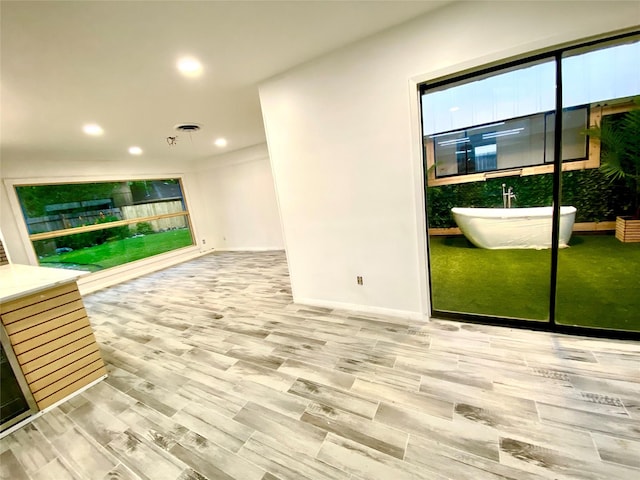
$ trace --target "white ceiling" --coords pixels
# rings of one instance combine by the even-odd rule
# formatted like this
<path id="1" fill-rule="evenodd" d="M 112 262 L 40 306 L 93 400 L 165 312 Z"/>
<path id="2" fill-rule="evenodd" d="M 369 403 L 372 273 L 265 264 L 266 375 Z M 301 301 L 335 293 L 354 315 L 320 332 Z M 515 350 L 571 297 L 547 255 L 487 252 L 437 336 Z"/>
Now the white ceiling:
<path id="1" fill-rule="evenodd" d="M 56 161 L 73 160 L 109 161 L 126 159 L 141 162 L 170 158 L 186 160 L 201 159 L 264 142 L 265 137 L 258 95 L 260 82 L 306 61 L 425 13 L 448 2 L 442 1 L 150 1 L 85 1 L 13 2 L 1 0 L 1 110 L 0 139 L 3 158 L 36 159 Z M 202 77 L 189 79 L 180 75 L 175 67 L 178 57 L 186 54 L 197 57 L 204 65 Z M 176 133 L 172 127 L 185 121 L 202 124 L 202 131 L 191 135 Z M 82 126 L 90 121 L 100 124 L 105 131 L 101 137 L 90 137 L 82 133 Z M 134 144 L 145 150 L 141 157 L 131 157 L 127 150 Z M 218 137 L 226 137 L 229 145 L 222 149 L 212 143 Z M 166 137 L 177 135 L 178 139 L 174 148 L 167 145 Z"/>

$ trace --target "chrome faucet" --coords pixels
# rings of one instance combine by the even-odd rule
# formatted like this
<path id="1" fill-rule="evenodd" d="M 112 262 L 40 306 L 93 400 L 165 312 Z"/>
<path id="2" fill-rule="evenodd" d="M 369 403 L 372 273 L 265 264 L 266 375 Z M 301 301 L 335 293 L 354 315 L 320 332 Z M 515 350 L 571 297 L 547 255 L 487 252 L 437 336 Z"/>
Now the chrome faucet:
<path id="1" fill-rule="evenodd" d="M 511 200 L 516 198 L 515 192 L 514 194 L 513 190 L 513 187 L 509 186 L 507 189 L 506 184 L 502 183 L 503 208 L 511 208 L 512 204 Z"/>

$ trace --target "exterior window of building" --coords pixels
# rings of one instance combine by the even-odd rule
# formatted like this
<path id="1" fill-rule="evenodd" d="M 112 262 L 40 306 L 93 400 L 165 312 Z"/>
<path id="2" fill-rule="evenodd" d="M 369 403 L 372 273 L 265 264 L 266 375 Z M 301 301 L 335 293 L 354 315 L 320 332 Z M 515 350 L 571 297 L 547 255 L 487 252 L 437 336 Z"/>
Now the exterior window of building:
<path id="1" fill-rule="evenodd" d="M 552 111 L 524 117 L 506 120 L 486 125 L 474 126 L 452 132 L 438 133 L 428 136 L 425 140 L 426 147 L 433 149 L 433 157 L 435 161 L 435 177 L 440 178 L 455 175 L 466 175 L 474 173 L 533 166 L 553 163 L 553 135 L 555 124 L 555 115 Z M 585 160 L 588 155 L 586 135 L 580 133 L 588 128 L 588 107 L 581 107 L 564 112 L 563 124 L 563 160 Z"/>
<path id="2" fill-rule="evenodd" d="M 524 176 L 551 173 L 553 169 L 555 111 L 556 59 L 549 57 L 458 80 L 443 81 L 439 84 L 421 87 L 423 147 L 429 186 L 478 181 L 496 176 Z M 562 112 L 562 171 L 598 168 L 600 164 L 599 143 L 589 138 L 585 132 L 590 126 L 600 124 L 604 116 L 625 111 L 633 106 L 632 100 L 640 86 L 640 78 L 637 74 L 637 63 L 640 57 L 640 42 L 634 41 L 564 58 L 562 64 L 563 83 L 572 87 L 563 91 Z M 610 72 L 617 72 L 612 80 Z"/>

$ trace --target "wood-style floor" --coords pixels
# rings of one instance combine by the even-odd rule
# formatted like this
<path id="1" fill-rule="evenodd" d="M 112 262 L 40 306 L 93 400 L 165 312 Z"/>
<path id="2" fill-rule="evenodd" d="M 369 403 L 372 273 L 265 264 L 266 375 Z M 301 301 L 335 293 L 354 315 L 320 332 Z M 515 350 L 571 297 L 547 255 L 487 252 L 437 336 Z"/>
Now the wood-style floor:
<path id="1" fill-rule="evenodd" d="M 0 441 L 0 475 L 1 479 L 190 480 L 213 479 L 264 480 L 543 479 L 640 479 L 640 344 L 442 321 L 420 322 L 293 305 L 286 261 L 282 252 L 213 254 L 84 297 L 110 377 Z"/>

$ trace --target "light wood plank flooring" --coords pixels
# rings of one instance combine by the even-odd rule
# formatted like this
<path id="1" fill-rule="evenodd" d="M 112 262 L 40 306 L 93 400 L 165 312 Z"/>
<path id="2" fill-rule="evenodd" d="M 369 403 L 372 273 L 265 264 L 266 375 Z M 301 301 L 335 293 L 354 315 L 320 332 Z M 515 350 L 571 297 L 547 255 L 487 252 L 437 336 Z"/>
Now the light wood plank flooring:
<path id="1" fill-rule="evenodd" d="M 640 479 L 640 344 L 632 342 L 593 339 L 444 321 L 418 322 L 292 304 L 286 259 L 283 252 L 251 253 L 216 253 L 86 296 L 85 303 L 108 368 L 109 378 L 0 441 L 0 475 L 1 479 L 182 480 L 221 479 L 255 480 L 554 479 Z"/>

